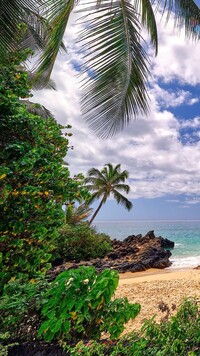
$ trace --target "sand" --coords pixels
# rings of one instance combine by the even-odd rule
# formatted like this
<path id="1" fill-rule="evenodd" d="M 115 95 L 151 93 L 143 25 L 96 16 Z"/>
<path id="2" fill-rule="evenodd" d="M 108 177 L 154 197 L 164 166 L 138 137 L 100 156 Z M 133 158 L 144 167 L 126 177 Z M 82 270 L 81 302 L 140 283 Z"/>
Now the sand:
<path id="1" fill-rule="evenodd" d="M 191 269 L 183 270 L 175 270 L 169 269 L 163 270 L 151 269 L 144 272 L 129 273 L 120 274 L 119 285 L 115 294 L 115 297 L 128 297 L 129 301 L 133 303 L 138 301 L 141 305 L 141 311 L 135 320 L 129 322 L 126 326 L 126 333 L 135 329 L 140 329 L 144 319 L 153 317 L 156 313 L 156 319 L 158 322 L 166 316 L 167 312 L 163 312 L 158 308 L 164 303 L 168 305 L 170 310 L 170 315 L 174 314 L 183 297 L 196 297 L 200 304 L 200 270 Z"/>

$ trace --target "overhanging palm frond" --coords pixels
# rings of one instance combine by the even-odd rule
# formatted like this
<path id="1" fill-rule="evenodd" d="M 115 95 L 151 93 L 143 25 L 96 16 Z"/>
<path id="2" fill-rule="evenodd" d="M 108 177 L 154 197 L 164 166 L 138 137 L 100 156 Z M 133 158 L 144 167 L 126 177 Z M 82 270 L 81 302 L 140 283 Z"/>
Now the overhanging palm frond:
<path id="1" fill-rule="evenodd" d="M 62 0 L 51 0 L 44 6 L 47 6 L 46 10 L 43 11 L 44 16 L 48 19 L 49 25 L 48 38 L 45 50 L 36 65 L 35 70 L 35 80 L 38 84 L 41 80 L 41 85 L 43 85 L 49 81 L 52 70 L 59 50 L 63 49 L 66 50 L 66 49 L 62 41 L 71 12 L 76 4 L 78 0 L 70 0 L 66 1 Z"/>
<path id="2" fill-rule="evenodd" d="M 23 12 L 23 21 L 27 26 L 27 31 L 25 32 L 25 36 L 23 36 L 20 46 L 23 49 L 30 48 L 33 50 L 39 51 L 45 48 L 47 38 L 48 30 L 48 23 L 46 19 L 40 15 L 39 11 L 40 7 L 38 7 L 38 11 L 37 12 L 33 11 L 29 8 L 25 8 Z"/>
<path id="3" fill-rule="evenodd" d="M 28 47 L 32 49 L 39 48 L 44 48 L 45 44 L 46 32 L 47 27 L 46 21 L 39 13 L 41 5 L 44 2 L 41 0 L 34 1 L 32 0 L 1 0 L 0 5 L 0 52 L 1 56 L 8 52 L 16 50 L 22 48 Z"/>
<path id="4" fill-rule="evenodd" d="M 132 210 L 131 209 L 133 205 L 131 202 L 132 201 L 130 201 L 120 193 L 114 189 L 115 190 L 112 190 L 113 195 L 118 204 L 120 203 L 121 204 L 128 210 Z"/>
<path id="5" fill-rule="evenodd" d="M 151 42 L 155 48 L 155 54 L 157 54 L 158 50 L 158 38 L 156 21 L 154 13 L 151 2 L 150 0 L 135 0 L 134 3 L 134 5 L 136 9 L 141 15 L 141 21 L 143 25 L 147 29 L 149 34 L 150 34 L 150 38 Z"/>
<path id="6" fill-rule="evenodd" d="M 167 21 L 168 21 L 172 13 L 174 15 L 175 21 L 177 26 L 182 26 L 183 24 L 185 25 L 186 35 L 190 37 L 191 36 L 194 38 L 199 39 L 200 37 L 200 33 L 193 30 L 193 23 L 200 24 L 200 10 L 195 1 L 191 0 L 154 0 L 154 4 L 156 4 L 157 9 L 162 9 L 163 14 L 167 13 L 166 14 L 166 17 Z"/>
<path id="7" fill-rule="evenodd" d="M 147 80 L 149 73 L 147 56 L 141 44 L 142 39 L 140 32 L 140 28 L 136 11 L 132 4 L 128 1 L 123 0 L 119 1 L 106 1 L 102 2 L 97 9 L 91 12 L 91 17 L 89 23 L 80 38 L 84 43 L 83 48 L 86 52 L 86 65 L 88 65 L 88 74 L 89 78 L 84 81 L 82 88 L 82 109 L 84 117 L 92 129 L 97 132 L 100 136 L 105 137 L 111 136 L 128 124 L 132 118 L 137 116 L 140 113 L 146 113 L 148 110 L 148 97 L 146 88 Z"/>

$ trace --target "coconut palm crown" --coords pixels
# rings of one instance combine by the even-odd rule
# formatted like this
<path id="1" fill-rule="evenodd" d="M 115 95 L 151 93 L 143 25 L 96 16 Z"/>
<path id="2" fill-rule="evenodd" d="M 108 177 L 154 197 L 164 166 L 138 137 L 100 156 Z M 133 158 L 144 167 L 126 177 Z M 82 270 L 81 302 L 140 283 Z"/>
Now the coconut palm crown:
<path id="1" fill-rule="evenodd" d="M 0 0 L 0 63 L 6 51 L 12 51 L 19 48 L 29 47 L 39 51 L 40 57 L 37 63 L 33 77 L 33 81 L 40 88 L 48 83 L 58 52 L 62 49 L 66 49 L 62 41 L 72 11 L 76 6 L 82 20 L 82 31 L 79 38 L 83 55 L 83 64 L 80 68 L 85 78 L 82 84 L 82 113 L 91 128 L 103 137 L 108 137 L 123 129 L 132 119 L 148 112 L 148 79 L 150 72 L 150 63 L 145 49 L 147 45 L 142 37 L 142 29 L 145 28 L 149 34 L 150 43 L 153 47 L 156 55 L 158 47 L 158 36 L 155 16 L 156 10 L 166 15 L 167 22 L 171 14 L 174 16 L 176 28 L 185 27 L 186 35 L 199 39 L 200 33 L 194 31 L 192 23 L 200 24 L 200 10 L 194 0 L 93 0 L 89 2 L 73 0 Z"/>
<path id="2" fill-rule="evenodd" d="M 111 194 L 118 204 L 122 204 L 129 211 L 132 207 L 132 203 L 125 196 L 120 193 L 122 192 L 129 193 L 130 189 L 129 185 L 125 184 L 124 183 L 128 177 L 128 171 L 124 170 L 124 171 L 121 170 L 121 166 L 122 165 L 118 164 L 114 166 L 110 163 L 104 165 L 103 169 L 101 171 L 95 168 L 91 168 L 88 172 L 88 176 L 85 179 L 86 186 L 85 186 L 88 190 L 92 192 L 92 196 L 89 202 L 90 204 L 97 199 L 101 199 L 99 205 L 89 222 L 90 225 L 94 219 L 102 206 L 106 201 Z"/>

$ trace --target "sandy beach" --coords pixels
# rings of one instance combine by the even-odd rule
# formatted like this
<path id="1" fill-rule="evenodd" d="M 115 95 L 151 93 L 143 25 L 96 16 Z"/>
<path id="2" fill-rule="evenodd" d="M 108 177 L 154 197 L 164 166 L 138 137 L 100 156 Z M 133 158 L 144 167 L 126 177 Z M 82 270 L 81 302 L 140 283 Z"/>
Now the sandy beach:
<path id="1" fill-rule="evenodd" d="M 150 270 L 142 272 L 120 274 L 119 285 L 116 292 L 115 297 L 127 297 L 131 303 L 138 302 L 141 304 L 141 311 L 135 320 L 128 323 L 126 327 L 126 332 L 140 328 L 144 319 L 149 318 L 156 314 L 156 320 L 159 321 L 166 316 L 166 312 L 161 312 L 158 306 L 165 302 L 170 307 L 170 314 L 174 314 L 178 305 L 184 297 L 196 297 L 200 303 L 200 270 L 191 269 L 177 270 L 168 269 L 164 270 L 150 269 Z"/>

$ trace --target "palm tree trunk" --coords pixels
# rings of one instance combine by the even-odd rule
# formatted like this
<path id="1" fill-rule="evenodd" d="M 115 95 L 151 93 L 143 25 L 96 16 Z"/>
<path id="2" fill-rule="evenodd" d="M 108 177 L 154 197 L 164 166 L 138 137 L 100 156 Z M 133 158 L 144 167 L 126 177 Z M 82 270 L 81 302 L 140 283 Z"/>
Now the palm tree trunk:
<path id="1" fill-rule="evenodd" d="M 92 217 L 89 222 L 89 225 L 91 225 L 91 224 L 98 213 L 99 211 L 106 199 L 106 196 L 104 195 L 98 207 L 94 213 Z"/>

